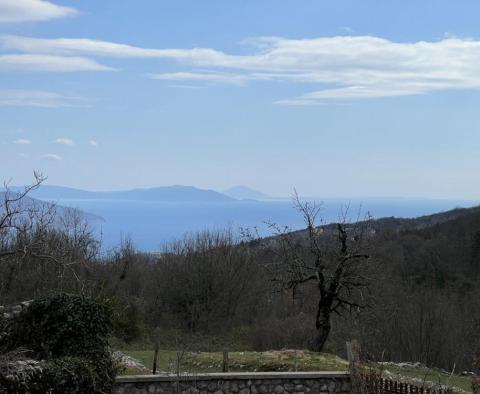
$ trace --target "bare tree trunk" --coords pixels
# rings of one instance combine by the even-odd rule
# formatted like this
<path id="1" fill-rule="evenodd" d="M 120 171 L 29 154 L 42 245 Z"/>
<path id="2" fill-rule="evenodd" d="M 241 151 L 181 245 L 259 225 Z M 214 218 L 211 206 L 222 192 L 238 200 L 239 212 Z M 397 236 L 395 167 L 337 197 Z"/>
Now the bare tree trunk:
<path id="1" fill-rule="evenodd" d="M 323 349 L 331 330 L 330 313 L 330 308 L 326 306 L 320 305 L 319 304 L 319 308 L 317 312 L 316 323 L 317 335 L 314 341 L 313 346 L 313 350 L 320 353 Z"/>

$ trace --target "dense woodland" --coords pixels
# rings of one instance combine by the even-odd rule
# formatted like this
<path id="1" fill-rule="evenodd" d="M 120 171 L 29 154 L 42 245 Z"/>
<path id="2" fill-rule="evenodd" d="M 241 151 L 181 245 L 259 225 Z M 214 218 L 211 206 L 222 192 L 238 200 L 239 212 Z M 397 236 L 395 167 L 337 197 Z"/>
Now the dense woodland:
<path id="1" fill-rule="evenodd" d="M 223 348 L 238 349 L 309 348 L 315 336 L 316 284 L 308 282 L 301 286 L 278 286 L 275 279 L 282 270 L 277 263 L 281 249 L 275 249 L 280 233 L 268 239 L 245 238 L 231 230 L 193 234 L 168 245 L 158 254 L 147 254 L 137 251 L 131 242 L 126 241 L 116 249 L 105 253 L 80 213 L 73 210 L 55 216 L 55 209 L 35 206 L 19 193 L 3 196 L 0 231 L 0 303 L 6 305 L 60 291 L 89 294 L 110 300 L 115 309 L 115 334 L 120 342 L 160 342 L 162 346 L 189 346 L 204 350 Z M 361 296 L 363 305 L 357 304 L 333 314 L 332 329 L 324 350 L 343 354 L 345 341 L 356 337 L 373 360 L 414 361 L 451 370 L 471 370 L 474 353 L 480 349 L 480 208 L 471 208 L 410 220 L 389 218 L 371 221 L 363 245 L 370 258 L 368 267 L 361 274 L 370 281 Z M 328 224 L 317 234 L 325 239 L 326 250 L 338 240 L 332 234 L 336 227 Z M 306 231 L 289 234 L 297 248 L 306 248 Z"/>

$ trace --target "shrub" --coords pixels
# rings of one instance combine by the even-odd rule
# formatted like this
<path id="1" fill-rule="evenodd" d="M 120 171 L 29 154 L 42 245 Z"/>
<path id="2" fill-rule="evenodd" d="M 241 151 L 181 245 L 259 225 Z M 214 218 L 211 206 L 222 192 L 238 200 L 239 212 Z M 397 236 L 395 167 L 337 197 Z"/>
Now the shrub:
<path id="1" fill-rule="evenodd" d="M 71 356 L 76 357 L 84 355 L 89 357 L 93 353 L 102 353 L 108 344 L 107 337 L 111 329 L 111 314 L 109 308 L 89 298 L 79 295 L 59 294 L 51 297 L 33 301 L 29 307 L 13 320 L 5 339 L 7 350 L 24 347 L 32 351 L 35 358 L 67 357 Z"/>
<path id="2" fill-rule="evenodd" d="M 32 360 L 12 362 L 8 366 L 8 374 L 4 366 L 0 374 L 0 393 L 22 393 L 42 394 L 47 393 L 51 394 L 78 393 L 111 393 L 113 386 L 114 378 L 116 374 L 116 369 L 109 355 L 100 361 L 100 359 L 90 360 L 83 358 L 68 357 L 53 359 L 48 361 L 36 362 Z"/>
<path id="3" fill-rule="evenodd" d="M 0 349 L 7 351 L 19 348 L 29 349 L 27 355 L 41 361 L 12 358 L 0 360 L 0 393 L 49 393 L 53 394 L 68 393 L 111 393 L 115 377 L 120 370 L 109 352 L 107 338 L 112 328 L 110 308 L 87 297 L 77 295 L 59 294 L 51 297 L 34 301 L 18 316 L 5 325 L 6 331 L 0 341 Z"/>

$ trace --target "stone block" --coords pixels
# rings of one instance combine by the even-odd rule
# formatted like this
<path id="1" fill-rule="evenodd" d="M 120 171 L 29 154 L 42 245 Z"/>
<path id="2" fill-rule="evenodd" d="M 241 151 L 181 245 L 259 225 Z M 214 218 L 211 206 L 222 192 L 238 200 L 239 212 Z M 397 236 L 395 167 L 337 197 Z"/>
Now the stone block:
<path id="1" fill-rule="evenodd" d="M 264 384 L 260 384 L 262 385 L 258 386 L 258 392 L 262 394 L 266 394 L 268 392 L 268 388 Z"/>
<path id="2" fill-rule="evenodd" d="M 210 392 L 215 392 L 217 388 L 217 382 L 209 382 L 207 386 L 207 390 Z"/>
<path id="3" fill-rule="evenodd" d="M 279 385 L 275 386 L 275 387 L 273 391 L 276 394 L 283 394 L 285 390 L 284 389 L 282 385 Z"/>

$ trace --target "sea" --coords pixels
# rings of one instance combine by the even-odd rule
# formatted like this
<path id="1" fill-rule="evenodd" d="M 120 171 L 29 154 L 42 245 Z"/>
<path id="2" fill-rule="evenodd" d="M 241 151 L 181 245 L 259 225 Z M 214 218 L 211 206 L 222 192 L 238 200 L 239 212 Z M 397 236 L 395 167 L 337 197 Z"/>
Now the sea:
<path id="1" fill-rule="evenodd" d="M 240 235 L 242 228 L 257 231 L 260 236 L 272 235 L 271 223 L 294 230 L 305 228 L 302 217 L 291 200 L 270 200 L 266 201 L 244 200 L 229 202 L 184 202 L 180 203 L 170 202 L 94 199 L 75 200 L 71 199 L 58 199 L 57 204 L 77 208 L 102 218 L 92 221 L 91 225 L 97 236 L 101 238 L 104 250 L 116 248 L 122 241 L 130 239 L 138 250 L 154 252 L 161 251 L 165 245 L 189 234 L 206 230 L 222 230 L 228 228 Z M 369 215 L 374 218 L 393 217 L 411 218 L 445 211 L 459 207 L 467 208 L 478 205 L 480 200 L 415 199 L 411 198 L 376 198 L 354 199 L 328 199 L 315 199 L 321 206 L 318 222 L 328 223 L 337 221 L 345 215 L 350 220 L 362 219 Z"/>

